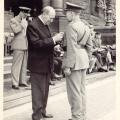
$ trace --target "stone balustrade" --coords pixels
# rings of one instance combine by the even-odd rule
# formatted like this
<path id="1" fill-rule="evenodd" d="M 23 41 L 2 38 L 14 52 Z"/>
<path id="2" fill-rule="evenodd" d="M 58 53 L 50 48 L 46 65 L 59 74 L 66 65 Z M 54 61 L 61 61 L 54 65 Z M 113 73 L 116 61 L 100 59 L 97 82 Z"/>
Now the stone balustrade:
<path id="1" fill-rule="evenodd" d="M 102 35 L 102 44 L 107 45 L 111 45 L 116 44 L 116 27 L 114 26 L 112 27 L 108 26 L 104 26 L 100 27 L 102 26 L 97 26 L 95 29 L 96 32 L 100 32 Z"/>

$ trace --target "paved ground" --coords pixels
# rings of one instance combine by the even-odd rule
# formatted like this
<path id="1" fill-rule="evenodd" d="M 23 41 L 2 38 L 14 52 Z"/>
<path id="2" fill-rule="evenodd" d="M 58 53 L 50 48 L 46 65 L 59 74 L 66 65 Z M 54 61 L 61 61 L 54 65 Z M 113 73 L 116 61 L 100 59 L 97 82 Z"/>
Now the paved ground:
<path id="1" fill-rule="evenodd" d="M 27 90 L 25 89 L 23 89 L 23 88 L 19 90 L 15 91 L 17 90 L 11 89 L 12 84 L 11 79 L 12 78 L 9 78 L 4 80 L 5 81 L 4 84 L 4 90 L 3 88 L 4 92 L 4 97 L 10 96 L 16 94 L 21 93 Z M 110 71 L 108 72 L 95 72 L 91 74 L 88 74 L 87 77 L 87 81 L 92 82 L 96 81 L 97 78 L 97 80 L 100 79 L 110 76 L 115 75 L 115 72 L 117 71 Z M 60 82 L 63 81 L 61 82 L 65 81 L 64 77 L 61 81 L 55 81 L 56 84 L 62 83 Z M 53 87 L 55 86 L 50 86 Z"/>
<path id="2" fill-rule="evenodd" d="M 113 76 L 108 78 L 107 78 L 104 80 L 92 83 L 87 85 L 87 116 L 89 120 L 115 120 L 115 76 Z M 66 92 L 64 92 L 59 94 L 58 94 L 49 98 L 47 111 L 50 113 L 54 114 L 54 118 L 49 120 L 68 120 L 66 119 L 70 118 L 70 111 L 69 104 L 68 104 Z M 30 103 L 17 107 L 13 109 L 11 109 L 4 111 L 4 120 L 31 120 L 31 115 L 32 111 L 31 107 L 31 103 Z"/>

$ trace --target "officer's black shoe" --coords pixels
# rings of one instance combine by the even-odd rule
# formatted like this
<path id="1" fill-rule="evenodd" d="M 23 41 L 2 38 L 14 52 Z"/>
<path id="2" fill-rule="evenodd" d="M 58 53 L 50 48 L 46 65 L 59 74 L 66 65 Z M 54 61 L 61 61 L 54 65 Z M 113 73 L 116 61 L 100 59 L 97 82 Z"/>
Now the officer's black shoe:
<path id="1" fill-rule="evenodd" d="M 26 84 L 19 84 L 20 87 L 28 87 L 28 85 Z"/>
<path id="2" fill-rule="evenodd" d="M 19 90 L 19 87 L 14 85 L 12 85 L 12 89 Z"/>
<path id="3" fill-rule="evenodd" d="M 98 71 L 99 72 L 108 72 L 108 70 L 103 68 L 99 68 Z"/>
<path id="4" fill-rule="evenodd" d="M 53 115 L 51 114 L 42 114 L 43 118 L 53 118 Z"/>

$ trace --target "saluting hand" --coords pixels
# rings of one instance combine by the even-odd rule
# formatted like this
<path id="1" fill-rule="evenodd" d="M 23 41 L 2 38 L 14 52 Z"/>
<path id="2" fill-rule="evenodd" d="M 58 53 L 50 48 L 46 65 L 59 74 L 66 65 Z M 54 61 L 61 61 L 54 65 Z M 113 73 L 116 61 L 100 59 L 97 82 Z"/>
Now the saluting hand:
<path id="1" fill-rule="evenodd" d="M 65 68 L 64 71 L 65 76 L 69 76 L 71 73 L 71 72 L 70 68 Z"/>

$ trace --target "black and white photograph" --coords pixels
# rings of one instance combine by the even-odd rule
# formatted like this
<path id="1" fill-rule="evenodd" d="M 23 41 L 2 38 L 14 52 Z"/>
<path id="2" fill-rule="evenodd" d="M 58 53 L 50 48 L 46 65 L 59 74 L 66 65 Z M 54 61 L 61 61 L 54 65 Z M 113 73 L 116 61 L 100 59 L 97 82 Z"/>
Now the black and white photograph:
<path id="1" fill-rule="evenodd" d="M 118 101 L 117 96 L 117 87 L 118 85 L 116 79 L 118 78 L 117 71 L 118 66 L 120 67 L 117 63 L 117 45 L 120 44 L 116 42 L 117 38 L 116 31 L 117 33 L 116 25 L 118 28 L 116 21 L 116 0 L 4 0 L 3 9 L 3 19 L 4 17 L 3 26 L 3 51 L 0 57 L 3 55 L 3 61 L 2 59 L 3 69 L 2 75 L 3 77 L 2 84 L 3 91 L 1 92 L 3 96 L 2 103 L 3 111 L 3 120 L 120 120 L 116 118 L 118 113 L 116 105 Z"/>

